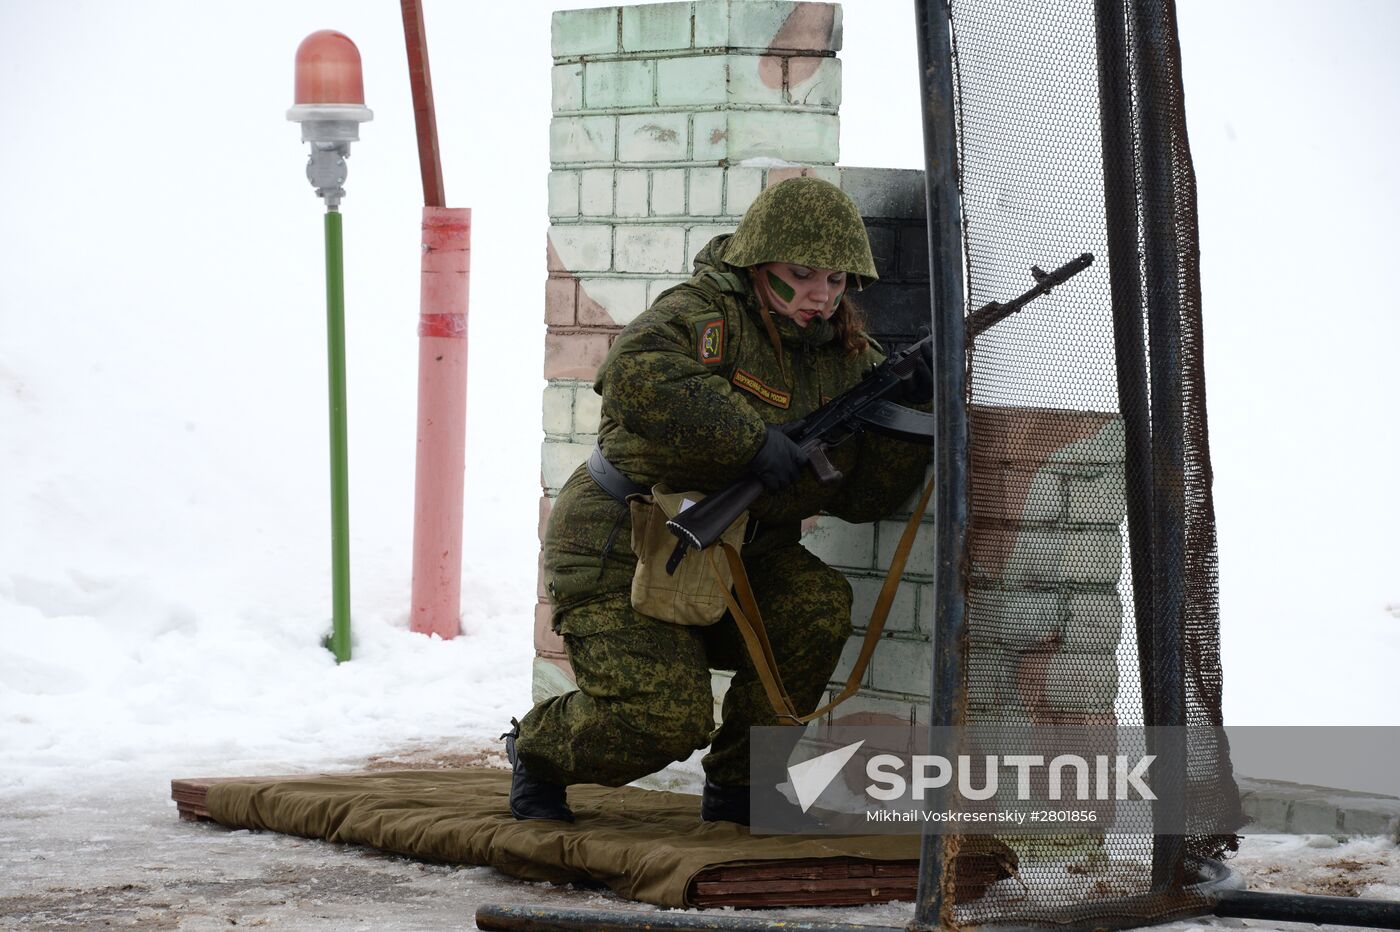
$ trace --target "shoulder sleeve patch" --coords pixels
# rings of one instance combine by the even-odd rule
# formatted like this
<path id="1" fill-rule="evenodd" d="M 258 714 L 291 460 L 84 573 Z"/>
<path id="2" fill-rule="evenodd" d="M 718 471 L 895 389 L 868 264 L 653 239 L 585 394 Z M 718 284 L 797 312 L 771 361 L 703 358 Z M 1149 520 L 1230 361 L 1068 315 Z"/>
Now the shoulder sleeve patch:
<path id="1" fill-rule="evenodd" d="M 725 321 L 722 316 L 696 322 L 696 343 L 698 358 L 702 364 L 716 365 L 722 362 L 724 354 L 725 336 Z"/>

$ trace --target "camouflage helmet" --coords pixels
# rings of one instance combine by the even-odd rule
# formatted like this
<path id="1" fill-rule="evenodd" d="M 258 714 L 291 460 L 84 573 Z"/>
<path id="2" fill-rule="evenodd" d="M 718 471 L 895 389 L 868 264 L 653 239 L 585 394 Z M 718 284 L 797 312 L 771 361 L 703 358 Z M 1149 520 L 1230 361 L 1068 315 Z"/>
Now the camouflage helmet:
<path id="1" fill-rule="evenodd" d="M 819 178 L 803 176 L 787 179 L 764 190 L 747 210 L 736 231 L 725 245 L 722 259 L 730 265 L 748 267 L 771 262 L 786 262 L 810 267 L 846 271 L 869 283 L 878 279 L 864 223 L 854 203 L 836 186 Z"/>

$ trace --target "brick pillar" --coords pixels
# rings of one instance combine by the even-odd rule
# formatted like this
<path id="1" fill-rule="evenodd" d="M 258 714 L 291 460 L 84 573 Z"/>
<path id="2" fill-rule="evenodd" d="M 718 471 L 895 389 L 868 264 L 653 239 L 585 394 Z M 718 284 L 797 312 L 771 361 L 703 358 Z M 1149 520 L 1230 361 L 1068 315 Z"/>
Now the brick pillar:
<path id="1" fill-rule="evenodd" d="M 546 319 L 542 525 L 552 499 L 595 442 L 600 399 L 590 388 L 593 376 L 618 329 L 639 315 L 661 291 L 688 278 L 694 256 L 715 234 L 733 231 L 743 213 L 766 185 L 796 173 L 816 173 L 838 183 L 837 161 L 841 26 L 841 7 L 832 4 L 733 0 L 686 2 L 556 12 L 552 20 L 553 84 Z M 541 591 L 535 626 L 537 697 L 568 686 L 562 644 L 548 628 L 548 606 Z"/>

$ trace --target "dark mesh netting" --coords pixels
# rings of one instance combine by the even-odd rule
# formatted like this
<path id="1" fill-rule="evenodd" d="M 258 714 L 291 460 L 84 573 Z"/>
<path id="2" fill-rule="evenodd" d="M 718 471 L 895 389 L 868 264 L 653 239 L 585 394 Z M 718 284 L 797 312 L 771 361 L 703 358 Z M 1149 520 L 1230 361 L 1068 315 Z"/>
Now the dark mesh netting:
<path id="1" fill-rule="evenodd" d="M 964 722 L 983 728 L 1042 726 L 1097 728 L 1222 724 L 1215 538 L 1205 407 L 1194 177 L 1188 148 L 1173 3 L 1078 0 L 952 0 L 956 110 L 969 309 L 1019 294 L 1031 286 L 1030 265 L 1051 269 L 1087 251 L 1096 256 L 1092 267 L 968 341 L 970 462 Z M 1195 834 L 1163 831 L 1162 810 L 1118 816 L 1112 831 L 1069 829 L 1060 837 L 1005 837 L 1021 856 L 1015 889 L 959 904 L 953 916 L 960 925 L 1003 921 L 1140 924 L 1202 907 L 1191 889 L 1194 862 L 1234 849 L 1240 809 L 1224 742 L 1205 730 L 1174 757 L 1162 746 L 1161 802 L 1211 829 Z M 949 837 L 944 902 L 956 901 L 957 837 Z"/>

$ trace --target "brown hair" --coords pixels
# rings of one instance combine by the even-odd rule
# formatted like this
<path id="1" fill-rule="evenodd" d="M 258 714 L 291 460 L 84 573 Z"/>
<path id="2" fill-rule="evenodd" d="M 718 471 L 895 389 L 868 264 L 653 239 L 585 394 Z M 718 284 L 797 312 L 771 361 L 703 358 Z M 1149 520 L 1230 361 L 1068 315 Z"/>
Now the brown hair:
<path id="1" fill-rule="evenodd" d="M 831 320 L 836 333 L 836 337 L 847 356 L 856 356 L 865 350 L 869 345 L 864 332 L 866 321 L 864 314 L 852 298 L 849 289 L 843 296 L 841 302 Z"/>

